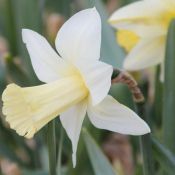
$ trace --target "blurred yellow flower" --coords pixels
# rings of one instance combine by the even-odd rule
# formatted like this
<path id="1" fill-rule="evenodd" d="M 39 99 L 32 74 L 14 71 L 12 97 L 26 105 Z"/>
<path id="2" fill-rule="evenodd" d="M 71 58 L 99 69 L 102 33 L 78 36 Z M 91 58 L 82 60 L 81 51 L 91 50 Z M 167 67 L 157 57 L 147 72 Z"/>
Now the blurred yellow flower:
<path id="1" fill-rule="evenodd" d="M 154 65 L 161 64 L 162 70 L 161 79 L 163 82 L 164 76 L 164 64 L 165 46 L 167 33 L 170 22 L 175 16 L 175 0 L 142 0 L 128 5 L 120 9 L 113 13 L 109 20 L 112 26 L 119 30 L 118 39 L 119 44 L 126 49 L 129 53 L 126 58 L 124 62 L 124 67 L 126 70 L 133 71 L 140 70 Z"/>
<path id="2" fill-rule="evenodd" d="M 132 50 L 139 41 L 140 38 L 133 32 L 128 30 L 119 30 L 116 35 L 117 35 L 116 38 L 117 36 L 117 41 L 119 44 L 121 46 L 128 52 Z"/>
<path id="3" fill-rule="evenodd" d="M 72 142 L 73 152 L 73 165 L 76 166 L 76 151 L 82 125 L 86 113 L 86 111 L 90 120 L 96 127 L 126 134 L 140 135 L 150 132 L 148 125 L 131 110 L 118 102 L 110 96 L 107 95 L 111 85 L 111 78 L 113 70 L 112 66 L 99 61 L 100 56 L 101 36 L 101 20 L 96 8 L 82 10 L 69 19 L 58 32 L 55 43 L 59 55 L 54 51 L 48 43 L 45 38 L 33 31 L 24 28 L 22 32 L 22 37 L 30 56 L 34 70 L 39 79 L 47 84 L 33 87 L 22 88 L 14 84 L 10 84 L 5 90 L 2 96 L 3 104 L 3 113 L 7 116 L 6 119 L 9 123 L 11 128 L 15 129 L 18 134 L 30 138 L 39 130 L 50 121 L 60 115 L 61 122 Z"/>

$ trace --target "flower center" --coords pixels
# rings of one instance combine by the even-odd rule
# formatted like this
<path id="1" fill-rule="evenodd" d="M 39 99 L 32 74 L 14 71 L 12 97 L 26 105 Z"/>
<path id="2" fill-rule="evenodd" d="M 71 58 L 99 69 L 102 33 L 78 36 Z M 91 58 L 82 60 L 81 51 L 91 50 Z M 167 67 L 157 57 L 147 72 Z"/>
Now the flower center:
<path id="1" fill-rule="evenodd" d="M 132 50 L 134 46 L 138 43 L 139 39 L 140 39 L 139 36 L 137 36 L 134 32 L 127 30 L 119 30 L 117 33 L 117 40 L 120 46 L 121 46 L 128 52 Z"/>

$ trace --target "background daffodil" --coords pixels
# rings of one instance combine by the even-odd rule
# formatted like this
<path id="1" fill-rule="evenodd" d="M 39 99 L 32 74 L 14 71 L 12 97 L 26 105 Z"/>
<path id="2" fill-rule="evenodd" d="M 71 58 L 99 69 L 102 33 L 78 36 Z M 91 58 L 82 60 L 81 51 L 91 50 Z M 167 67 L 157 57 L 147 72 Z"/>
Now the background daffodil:
<path id="1" fill-rule="evenodd" d="M 119 44 L 125 48 L 129 53 L 124 62 L 124 67 L 126 70 L 133 71 L 142 69 L 159 64 L 161 64 L 162 69 L 161 76 L 162 82 L 164 78 L 164 62 L 165 50 L 166 38 L 168 29 L 170 22 L 175 16 L 175 0 L 143 0 L 131 4 L 124 7 L 120 9 L 113 13 L 109 20 L 112 26 L 118 29 L 117 37 Z"/>
<path id="2" fill-rule="evenodd" d="M 67 21 L 59 31 L 56 38 L 56 48 L 59 54 L 59 55 L 54 51 L 48 43 L 45 38 L 33 31 L 24 28 L 22 32 L 22 37 L 30 56 L 34 70 L 40 81 L 47 83 L 42 85 L 33 87 L 22 88 L 14 84 L 10 84 L 5 90 L 2 96 L 3 104 L 3 112 L 6 116 L 6 120 L 10 123 L 11 128 L 15 129 L 18 134 L 29 138 L 33 137 L 36 132 L 57 116 L 60 115 L 61 122 L 72 142 L 73 152 L 73 165 L 76 166 L 76 154 L 77 146 L 82 125 L 86 112 L 88 115 L 90 120 L 96 127 L 125 134 L 140 135 L 150 132 L 148 125 L 131 110 L 118 102 L 113 98 L 111 96 L 107 95 L 111 85 L 112 66 L 99 61 L 100 56 L 101 34 L 101 22 L 100 17 L 95 8 L 84 10 L 76 14 Z"/>

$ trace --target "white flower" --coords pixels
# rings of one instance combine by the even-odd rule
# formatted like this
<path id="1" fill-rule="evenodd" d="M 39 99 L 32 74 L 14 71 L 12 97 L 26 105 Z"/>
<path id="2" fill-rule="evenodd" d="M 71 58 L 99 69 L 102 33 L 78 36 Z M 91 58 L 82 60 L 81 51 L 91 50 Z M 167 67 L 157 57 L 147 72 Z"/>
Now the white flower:
<path id="1" fill-rule="evenodd" d="M 175 16 L 175 0 L 142 0 L 128 5 L 118 10 L 110 17 L 109 21 L 111 24 L 113 26 L 119 30 L 118 34 L 118 38 L 119 44 L 125 48 L 129 53 L 124 62 L 124 69 L 131 71 L 140 70 L 154 65 L 161 64 L 162 68 L 161 80 L 164 81 L 164 62 L 165 52 L 166 38 L 168 29 L 170 22 Z"/>
<path id="2" fill-rule="evenodd" d="M 15 129 L 17 133 L 28 138 L 30 138 L 40 129 L 50 121 L 59 115 L 63 126 L 72 142 L 73 152 L 73 165 L 76 166 L 76 156 L 77 146 L 82 125 L 86 112 L 88 115 L 90 120 L 96 127 L 125 134 L 140 135 L 150 132 L 150 130 L 146 123 L 141 119 L 131 110 L 118 102 L 110 96 L 107 95 L 111 85 L 112 66 L 111 66 L 99 61 L 100 56 L 101 34 L 101 22 L 100 17 L 95 8 L 84 10 L 71 17 L 63 26 L 58 33 L 56 40 L 56 48 L 59 54 L 56 53 L 42 36 L 28 29 L 24 29 L 22 33 L 23 40 L 26 45 L 31 58 L 32 64 L 36 74 L 41 81 L 47 83 L 41 86 L 22 88 L 14 84 L 9 85 L 3 94 L 3 100 L 4 104 L 3 109 L 3 113 L 7 116 L 6 119 L 9 123 L 11 128 Z"/>

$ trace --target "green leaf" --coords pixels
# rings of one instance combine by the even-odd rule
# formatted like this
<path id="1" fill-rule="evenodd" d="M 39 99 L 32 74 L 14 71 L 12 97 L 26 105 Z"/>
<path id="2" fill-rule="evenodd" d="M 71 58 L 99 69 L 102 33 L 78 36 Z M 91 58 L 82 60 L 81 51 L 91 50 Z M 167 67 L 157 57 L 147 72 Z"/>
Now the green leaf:
<path id="1" fill-rule="evenodd" d="M 16 0 L 14 4 L 13 3 L 16 14 L 16 23 L 18 26 L 18 31 L 21 36 L 21 29 L 24 28 L 29 28 L 38 32 L 41 32 L 42 30 L 42 15 L 43 5 L 40 0 L 29 0 L 31 1 L 25 0 Z"/>
<path id="2" fill-rule="evenodd" d="M 6 75 L 5 77 L 6 71 L 6 69 L 4 63 L 3 64 L 2 60 L 0 60 L 0 95 L 5 88 L 6 84 L 6 79 L 5 81 Z"/>
<path id="3" fill-rule="evenodd" d="M 51 9 L 51 11 L 54 11 L 63 15 L 66 17 L 69 17 L 71 13 L 71 5 L 72 1 L 70 0 L 57 0 L 59 1 L 51 0 L 46 0 L 46 4 L 47 8 Z"/>
<path id="4" fill-rule="evenodd" d="M 113 30 L 110 26 L 108 22 L 108 15 L 105 8 L 103 4 L 100 0 L 92 0 L 94 1 L 88 4 L 88 5 L 92 7 L 95 6 L 100 14 L 102 21 L 102 37 L 101 54 L 101 60 L 109 64 L 113 65 L 113 67 L 119 68 L 123 67 L 122 66 L 123 59 L 125 55 L 122 49 L 118 46 L 115 37 L 116 39 L 116 37 Z M 90 2 L 89 0 L 88 2 Z"/>
<path id="5" fill-rule="evenodd" d="M 10 49 L 10 53 L 13 57 L 14 59 L 14 56 L 20 56 L 19 58 L 21 59 L 23 66 L 28 74 L 32 75 L 33 79 L 32 80 L 36 81 L 36 77 L 33 71 L 31 64 L 25 45 L 23 44 L 21 34 L 22 28 L 28 28 L 36 31 L 40 33 L 41 33 L 42 29 L 42 20 L 43 0 L 14 0 L 16 1 L 10 0 L 5 1 L 7 0 L 1 2 L 2 6 L 0 9 L 1 11 L 0 13 L 1 17 L 0 17 L 2 28 L 0 31 L 7 39 L 9 44 Z"/>
<path id="6" fill-rule="evenodd" d="M 151 136 L 149 132 L 148 134 L 142 135 L 140 137 L 140 149 L 143 161 L 143 174 L 146 175 L 155 174 L 154 169 L 154 163 L 152 155 L 153 155 L 152 153 Z M 147 122 L 149 121 L 149 117 L 146 112 L 145 105 L 145 103 L 136 103 L 135 106 L 135 110 L 138 115 Z"/>
<path id="7" fill-rule="evenodd" d="M 164 90 L 163 117 L 163 138 L 165 146 L 173 153 L 175 154 L 175 126 L 174 128 L 175 120 L 175 76 L 175 48 L 175 20 L 173 20 L 170 25 L 167 38 L 166 52 L 165 67 L 165 75 Z"/>
<path id="8" fill-rule="evenodd" d="M 161 121 L 162 123 L 162 109 L 163 105 L 162 107 L 163 103 L 163 85 L 160 80 L 161 65 L 160 67 L 160 65 L 158 66 L 157 67 L 155 79 L 155 95 L 154 99 L 153 108 L 152 116 L 151 116 L 154 122 L 154 125 L 158 127 L 162 126 Z"/>
<path id="9" fill-rule="evenodd" d="M 49 173 L 48 172 L 40 171 L 35 171 L 27 170 L 23 170 L 22 173 L 24 175 L 49 175 Z"/>
<path id="10" fill-rule="evenodd" d="M 96 143 L 95 141 L 87 131 L 86 129 L 83 129 L 83 136 L 88 153 L 90 159 L 95 175 L 116 175 L 116 174 L 112 168 L 112 167 L 109 162 L 108 160 L 103 153 L 99 147 Z"/>
<path id="11" fill-rule="evenodd" d="M 13 56 L 16 56 L 18 53 L 17 37 L 16 22 L 15 11 L 14 7 L 13 0 L 5 0 L 3 6 L 4 4 L 4 15 L 3 13 L 4 25 L 5 25 L 4 30 L 5 35 L 9 43 L 10 51 Z"/>
<path id="12" fill-rule="evenodd" d="M 23 68 L 24 66 L 26 71 L 32 78 L 33 76 L 32 81 L 36 81 L 36 77 L 34 73 L 28 53 L 25 45 L 22 40 L 22 30 L 23 28 L 27 28 L 33 30 L 37 32 L 42 33 L 42 21 L 43 5 L 42 0 L 15 0 L 17 1 L 13 1 L 13 9 L 15 13 L 15 21 L 17 33 L 17 37 L 18 47 L 20 58 L 23 65 Z"/>
<path id="13" fill-rule="evenodd" d="M 175 155 L 172 155 L 174 154 L 170 151 L 162 144 L 155 139 L 152 138 L 152 139 L 154 154 L 157 160 L 160 164 L 163 169 L 168 173 L 172 173 L 172 175 L 175 171 Z"/>
<path id="14" fill-rule="evenodd" d="M 7 55 L 5 59 L 6 61 L 6 71 L 7 75 L 11 78 L 13 82 L 18 84 L 22 86 L 26 86 L 30 84 L 29 79 L 24 69 L 22 69 L 22 64 L 18 64 L 15 62 L 20 61 L 16 58 L 14 58 L 10 55 Z"/>

